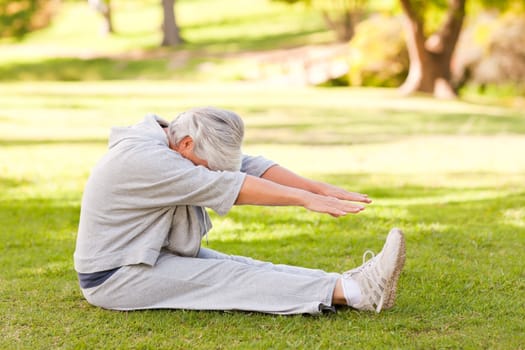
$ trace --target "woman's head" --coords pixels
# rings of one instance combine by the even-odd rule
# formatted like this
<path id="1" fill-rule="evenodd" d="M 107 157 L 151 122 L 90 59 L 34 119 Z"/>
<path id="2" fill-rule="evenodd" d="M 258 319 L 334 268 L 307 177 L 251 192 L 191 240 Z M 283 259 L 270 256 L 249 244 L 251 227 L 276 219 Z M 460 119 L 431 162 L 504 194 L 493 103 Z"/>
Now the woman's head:
<path id="1" fill-rule="evenodd" d="M 190 147 L 189 151 L 199 158 L 206 161 L 208 166 L 212 170 L 221 170 L 238 171 L 241 165 L 242 155 L 241 147 L 244 134 L 244 125 L 242 119 L 236 114 L 230 111 L 225 110 L 212 107 L 199 107 L 188 110 L 182 113 L 173 120 L 169 125 L 168 132 L 168 136 L 172 145 L 178 150 L 182 148 L 184 143 L 185 147 Z M 179 152 L 184 156 L 188 158 L 184 152 Z"/>

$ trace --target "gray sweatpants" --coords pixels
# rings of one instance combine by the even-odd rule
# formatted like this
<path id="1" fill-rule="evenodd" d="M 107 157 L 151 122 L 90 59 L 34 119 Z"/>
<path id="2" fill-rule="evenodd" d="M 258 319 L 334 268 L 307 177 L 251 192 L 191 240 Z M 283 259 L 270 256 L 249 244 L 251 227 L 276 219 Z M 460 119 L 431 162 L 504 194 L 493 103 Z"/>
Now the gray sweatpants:
<path id="1" fill-rule="evenodd" d="M 336 282 L 342 275 L 335 273 L 328 273 L 323 271 L 285 265 L 276 265 L 244 257 L 227 255 L 208 249 L 202 248 L 197 258 L 180 257 L 163 251 L 154 266 L 140 265 L 123 266 L 101 285 L 81 290 L 89 303 L 104 308 L 118 310 L 158 309 L 235 310 L 254 311 L 277 314 L 299 314 L 304 313 L 317 314 L 330 307 Z"/>

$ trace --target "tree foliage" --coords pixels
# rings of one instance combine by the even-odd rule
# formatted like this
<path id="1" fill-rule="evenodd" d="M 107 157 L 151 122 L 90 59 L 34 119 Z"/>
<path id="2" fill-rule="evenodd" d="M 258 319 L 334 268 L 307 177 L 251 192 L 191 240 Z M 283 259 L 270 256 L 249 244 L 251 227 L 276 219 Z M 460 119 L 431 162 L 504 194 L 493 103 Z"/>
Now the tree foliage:
<path id="1" fill-rule="evenodd" d="M 44 27 L 48 24 L 58 4 L 58 0 L 19 0 L 15 1 L 7 0 L 0 0 L 0 37 L 22 37 L 30 31 Z"/>
<path id="2" fill-rule="evenodd" d="M 291 4 L 298 3 L 303 3 L 319 11 L 322 15 L 326 25 L 330 29 L 335 33 L 336 37 L 339 41 L 344 42 L 351 40 L 355 33 L 355 25 L 362 19 L 367 8 L 368 0 L 273 0 L 284 2 Z"/>

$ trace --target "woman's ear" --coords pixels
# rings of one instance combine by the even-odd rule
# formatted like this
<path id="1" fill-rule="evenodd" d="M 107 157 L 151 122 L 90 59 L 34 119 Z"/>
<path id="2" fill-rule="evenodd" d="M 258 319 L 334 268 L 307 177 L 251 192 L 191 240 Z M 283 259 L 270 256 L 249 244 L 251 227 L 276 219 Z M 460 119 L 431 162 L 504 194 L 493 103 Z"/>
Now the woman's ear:
<path id="1" fill-rule="evenodd" d="M 189 136 L 185 136 L 182 141 L 184 149 L 187 150 L 192 151 L 194 147 L 194 143 L 192 138 Z"/>
<path id="2" fill-rule="evenodd" d="M 180 153 L 183 154 L 188 151 L 193 151 L 194 145 L 193 139 L 189 136 L 186 136 L 175 146 L 175 150 Z"/>

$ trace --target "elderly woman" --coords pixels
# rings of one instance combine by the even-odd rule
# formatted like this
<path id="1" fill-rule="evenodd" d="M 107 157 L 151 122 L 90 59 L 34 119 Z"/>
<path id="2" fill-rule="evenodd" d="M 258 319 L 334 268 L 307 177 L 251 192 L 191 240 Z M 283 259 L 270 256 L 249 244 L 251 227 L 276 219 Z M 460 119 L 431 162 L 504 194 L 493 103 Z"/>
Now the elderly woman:
<path id="1" fill-rule="evenodd" d="M 234 205 L 301 206 L 309 210 L 337 217 L 362 211 L 364 207 L 354 202 L 371 203 L 366 195 L 346 191 L 332 185 L 303 178 L 265 158 L 247 156 L 240 153 L 245 128 L 241 118 L 233 112 L 208 107 L 192 109 L 181 114 L 169 124 L 156 116 L 150 115 L 137 125 L 112 129 L 109 141 L 109 150 L 92 171 L 83 195 L 74 262 L 82 292 L 89 303 L 104 308 L 118 310 L 154 309 L 243 310 L 279 314 L 320 313 L 324 310 L 334 310 L 334 305 L 347 305 L 355 309 L 379 311 L 393 307 L 397 283 L 405 258 L 404 236 L 399 229 L 391 230 L 382 251 L 361 266 L 341 274 L 258 261 L 247 257 L 232 256 L 201 247 L 201 239 L 212 227 L 206 208 L 210 208 L 220 215 L 225 215 Z"/>

